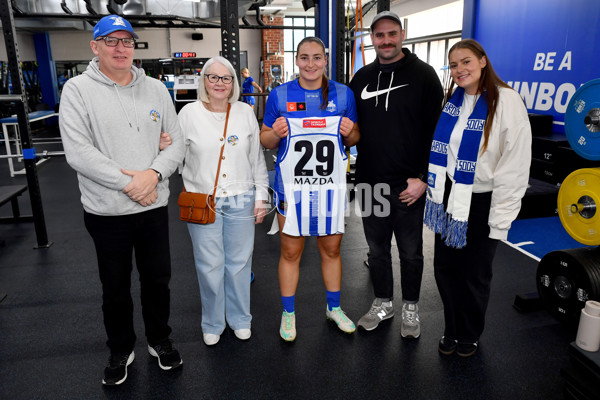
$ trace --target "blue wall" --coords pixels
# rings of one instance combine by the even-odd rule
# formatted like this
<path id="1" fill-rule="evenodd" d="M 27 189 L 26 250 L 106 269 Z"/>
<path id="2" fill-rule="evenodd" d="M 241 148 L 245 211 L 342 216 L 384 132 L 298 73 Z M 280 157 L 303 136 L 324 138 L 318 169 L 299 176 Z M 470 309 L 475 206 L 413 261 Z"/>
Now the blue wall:
<path id="1" fill-rule="evenodd" d="M 463 24 L 463 38 L 473 37 L 483 45 L 495 69 L 501 78 L 521 94 L 530 113 L 551 114 L 554 118 L 554 132 L 564 132 L 564 113 L 571 97 L 581 85 L 593 79 L 600 78 L 600 0 L 465 0 L 465 12 Z"/>

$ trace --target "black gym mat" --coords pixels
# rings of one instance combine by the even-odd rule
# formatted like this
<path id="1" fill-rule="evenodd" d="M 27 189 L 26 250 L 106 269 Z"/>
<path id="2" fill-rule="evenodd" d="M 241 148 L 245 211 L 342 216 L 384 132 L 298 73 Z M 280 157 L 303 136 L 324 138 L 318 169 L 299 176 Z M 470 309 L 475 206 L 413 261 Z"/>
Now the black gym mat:
<path id="1" fill-rule="evenodd" d="M 0 306 L 0 399 L 300 399 L 562 399 L 564 383 L 559 370 L 569 363 L 567 348 L 575 336 L 544 310 L 521 314 L 512 307 L 516 294 L 535 292 L 536 261 L 501 243 L 494 265 L 494 278 L 486 326 L 477 355 L 467 359 L 438 355 L 437 344 L 443 332 L 443 311 L 433 276 L 430 247 L 426 246 L 426 263 L 419 311 L 423 326 L 421 338 L 413 341 L 400 338 L 400 315 L 381 324 L 375 331 L 345 335 L 325 319 L 325 295 L 315 240 L 307 240 L 297 296 L 297 338 L 295 344 L 282 343 L 278 333 L 281 310 L 277 273 L 279 237 L 266 235 L 272 219 L 257 227 L 253 270 L 257 278 L 252 285 L 253 338 L 243 343 L 226 329 L 218 346 L 205 347 L 200 326 L 201 304 L 187 227 L 178 220 L 174 201 L 182 183 L 178 175 L 171 180 L 170 230 L 173 267 L 171 324 L 174 340 L 184 359 L 183 369 L 164 373 L 146 351 L 141 320 L 137 276 L 133 276 L 133 292 L 136 315 L 135 326 L 138 337 L 136 359 L 129 369 L 129 379 L 118 388 L 102 388 L 102 371 L 108 357 L 100 307 L 101 296 L 92 241 L 84 229 L 76 177 L 63 158 L 54 158 L 38 169 L 49 239 L 55 243 L 48 249 L 36 250 L 33 224 L 0 225 L 0 238 L 7 243 L 0 250 L 0 292 L 8 294 Z M 369 309 L 373 296 L 368 271 L 362 263 L 367 251 L 360 219 L 352 212 L 342 244 L 343 265 L 342 307 L 354 321 Z M 0 160 L 0 184 L 26 182 L 24 175 L 9 179 L 6 163 Z M 396 300 L 401 299 L 397 254 L 394 246 Z M 21 209 L 26 213 L 30 208 L 27 197 L 21 201 Z M 11 210 L 2 207 L 0 215 Z"/>

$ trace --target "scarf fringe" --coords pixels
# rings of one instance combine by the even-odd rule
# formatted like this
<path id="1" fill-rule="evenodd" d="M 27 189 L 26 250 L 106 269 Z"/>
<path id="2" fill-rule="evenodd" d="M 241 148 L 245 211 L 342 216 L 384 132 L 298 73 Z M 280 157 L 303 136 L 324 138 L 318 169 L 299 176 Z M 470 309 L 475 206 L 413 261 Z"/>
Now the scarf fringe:
<path id="1" fill-rule="evenodd" d="M 466 246 L 466 234 L 468 225 L 468 221 L 461 221 L 453 219 L 449 214 L 445 232 L 442 234 L 442 238 L 445 238 L 445 244 L 450 247 L 460 249 Z"/>
<path id="2" fill-rule="evenodd" d="M 424 218 L 424 222 L 427 227 L 435 233 L 439 233 L 443 235 L 446 229 L 447 222 L 446 221 L 446 216 L 443 208 L 443 204 L 433 202 L 430 198 L 426 198 L 426 202 Z"/>

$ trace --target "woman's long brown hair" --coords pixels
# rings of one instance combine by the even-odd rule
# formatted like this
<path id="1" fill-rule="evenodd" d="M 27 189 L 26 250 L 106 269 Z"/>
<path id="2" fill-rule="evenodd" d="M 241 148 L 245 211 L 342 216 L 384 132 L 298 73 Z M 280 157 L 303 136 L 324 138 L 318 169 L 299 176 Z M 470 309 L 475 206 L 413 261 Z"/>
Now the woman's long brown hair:
<path id="1" fill-rule="evenodd" d="M 476 41 L 472 39 L 464 39 L 454 44 L 450 49 L 448 55 L 448 59 L 453 51 L 459 49 L 465 49 L 470 50 L 480 61 L 484 56 L 486 59 L 486 66 L 482 69 L 480 78 L 478 84 L 478 93 L 486 96 L 488 112 L 484 129 L 484 142 L 482 148 L 482 153 L 486 151 L 493 122 L 498 103 L 499 93 L 498 87 L 510 88 L 510 86 L 500 79 L 493 68 L 490 60 L 482 46 Z M 454 81 L 451 77 L 445 97 L 445 103 L 449 100 L 452 95 L 454 86 Z"/>
<path id="2" fill-rule="evenodd" d="M 321 91 L 323 101 L 320 107 L 323 111 L 327 108 L 328 101 L 329 81 L 324 71 L 322 76 Z M 316 37 L 306 37 L 301 40 L 297 47 L 297 55 L 300 51 L 300 48 L 303 44 L 308 43 L 315 43 L 321 46 L 324 56 L 327 57 L 324 43 L 320 38 Z"/>

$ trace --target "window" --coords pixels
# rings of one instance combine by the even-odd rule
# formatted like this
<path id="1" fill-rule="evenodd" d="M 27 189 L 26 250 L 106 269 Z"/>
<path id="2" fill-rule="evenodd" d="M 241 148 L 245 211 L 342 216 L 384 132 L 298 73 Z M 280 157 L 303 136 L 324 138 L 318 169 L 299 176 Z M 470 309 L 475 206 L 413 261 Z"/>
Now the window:
<path id="1" fill-rule="evenodd" d="M 303 38 L 310 36 L 315 36 L 315 21 L 314 17 L 284 17 L 284 26 L 294 27 L 296 29 L 284 29 L 284 70 L 285 74 L 284 79 L 285 82 L 295 79 L 295 78 L 299 72 L 295 64 L 296 50 L 298 45 Z"/>

